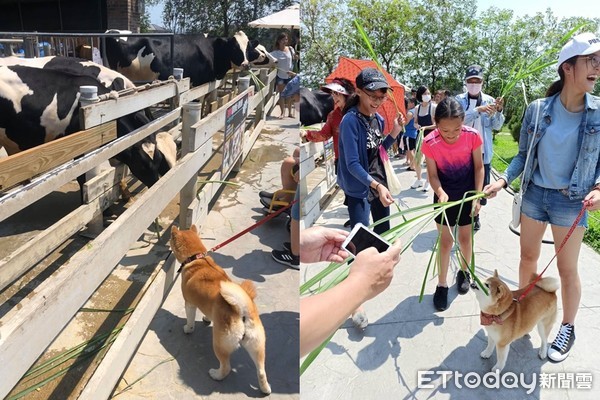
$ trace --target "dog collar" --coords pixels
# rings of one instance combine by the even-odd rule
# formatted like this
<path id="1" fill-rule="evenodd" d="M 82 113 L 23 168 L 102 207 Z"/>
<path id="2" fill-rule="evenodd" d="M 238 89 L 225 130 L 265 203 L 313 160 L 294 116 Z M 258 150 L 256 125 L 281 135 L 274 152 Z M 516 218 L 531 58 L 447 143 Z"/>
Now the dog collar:
<path id="1" fill-rule="evenodd" d="M 191 256 L 182 262 L 181 266 L 180 267 L 177 272 L 181 272 L 184 267 L 188 264 L 198 259 L 206 258 L 205 257 L 209 254 L 206 252 L 202 252 L 204 253 L 199 253 Z"/>
<path id="2" fill-rule="evenodd" d="M 504 324 L 503 323 L 503 320 L 501 316 L 502 315 L 496 315 L 484 313 L 483 310 L 480 314 L 480 321 L 481 325 L 486 326 L 492 325 L 495 322 L 500 325 Z"/>

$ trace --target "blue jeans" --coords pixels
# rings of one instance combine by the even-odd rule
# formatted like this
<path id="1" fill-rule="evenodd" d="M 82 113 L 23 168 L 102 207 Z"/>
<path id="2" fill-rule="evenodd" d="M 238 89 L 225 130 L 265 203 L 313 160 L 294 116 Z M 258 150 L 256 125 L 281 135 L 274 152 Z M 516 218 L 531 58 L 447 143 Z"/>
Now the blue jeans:
<path id="1" fill-rule="evenodd" d="M 369 219 L 370 214 L 375 222 L 380 219 L 390 215 L 390 208 L 383 206 L 379 199 L 374 199 L 372 203 L 369 203 L 366 198 L 357 198 L 346 195 L 346 198 L 348 202 L 348 209 L 351 226 L 352 228 L 359 222 L 366 226 L 370 224 Z M 373 228 L 373 232 L 380 234 L 390 229 L 389 221 L 387 221 L 378 225 Z"/>
<path id="2" fill-rule="evenodd" d="M 573 223 L 581 210 L 583 205 L 581 200 L 570 200 L 568 196 L 556 189 L 548 189 L 540 187 L 531 182 L 523 195 L 521 212 L 528 217 L 541 222 L 549 223 L 553 225 L 564 227 L 570 227 Z M 587 219 L 588 215 L 587 210 L 577 226 L 588 227 Z"/>

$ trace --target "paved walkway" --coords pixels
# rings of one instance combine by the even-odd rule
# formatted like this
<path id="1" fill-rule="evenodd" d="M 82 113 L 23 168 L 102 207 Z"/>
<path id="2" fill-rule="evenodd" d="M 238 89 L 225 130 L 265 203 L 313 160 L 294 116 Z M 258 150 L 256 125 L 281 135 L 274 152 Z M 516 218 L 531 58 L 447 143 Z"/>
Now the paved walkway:
<path id="1" fill-rule="evenodd" d="M 204 325 L 198 311 L 195 333 L 184 335 L 185 314 L 179 276 L 163 305 L 154 318 L 145 337 L 119 385 L 116 392 L 138 379 L 143 378 L 116 398 L 123 399 L 233 399 L 263 397 L 258 387 L 255 367 L 246 351 L 242 348 L 234 353 L 231 360 L 233 371 L 224 381 L 218 383 L 209 377 L 208 370 L 219 366 L 212 349 L 212 327 Z M 236 282 L 246 279 L 254 280 L 257 290 L 257 304 L 267 336 L 266 370 L 272 389 L 271 399 L 299 399 L 298 332 L 298 272 L 276 263 L 269 254 L 273 248 L 282 248 L 282 241 L 289 241 L 289 234 L 285 228 L 286 216 L 280 215 L 219 250 L 213 257 Z M 273 191 L 280 188 L 280 167 L 282 159 L 291 153 L 298 140 L 297 122 L 290 118 L 281 119 L 271 117 L 240 172 L 229 180 L 242 184 L 239 188 L 227 187 L 223 192 L 199 230 L 208 248 L 226 240 L 264 217 L 263 209 L 259 202 L 258 191 L 263 190 Z"/>
<path id="2" fill-rule="evenodd" d="M 563 363 L 555 364 L 537 357 L 540 340 L 536 330 L 529 339 L 520 339 L 512 344 L 505 369 L 503 377 L 497 388 L 489 389 L 477 384 L 478 377 L 483 377 L 495 363 L 495 354 L 486 361 L 478 355 L 486 346 L 486 334 L 479 322 L 479 310 L 474 294 L 458 295 L 454 281 L 456 266 L 454 261 L 449 274 L 449 309 L 438 313 L 431 302 L 437 279 L 427 280 L 423 303 L 418 301 L 422 281 L 436 235 L 435 225 L 431 224 L 402 256 L 391 285 L 385 292 L 365 304 L 370 323 L 364 332 L 358 332 L 348 320 L 300 379 L 302 399 L 506 399 L 595 399 L 592 390 L 581 389 L 590 378 L 593 389 L 598 389 L 600 377 L 600 357 L 594 341 L 600 333 L 600 255 L 586 246 L 582 248 L 579 267 L 583 289 L 581 304 L 577 319 L 577 340 L 570 356 Z M 518 279 L 519 238 L 508 229 L 512 197 L 506 192 L 502 192 L 482 209 L 482 228 L 475 236 L 476 263 L 481 277 L 488 277 L 495 269 L 513 289 Z M 392 161 L 404 188 L 399 197 L 409 208 L 431 202 L 433 194 L 410 189 L 415 173 L 406 171 L 401 159 Z M 316 224 L 341 228 L 348 218 L 342 194 L 338 194 Z M 320 265 L 301 265 L 301 283 L 312 276 L 327 264 Z M 539 268 L 546 265 L 553 255 L 553 245 L 543 245 Z M 550 340 L 554 338 L 562 313 L 559 293 L 559 320 L 551 331 Z M 558 277 L 554 262 L 545 274 Z M 515 376 L 530 385 L 529 389 L 514 380 Z M 470 374 L 467 381 L 457 374 Z M 493 385 L 496 380 L 488 376 L 487 382 Z M 424 377 L 419 386 L 419 372 Z"/>

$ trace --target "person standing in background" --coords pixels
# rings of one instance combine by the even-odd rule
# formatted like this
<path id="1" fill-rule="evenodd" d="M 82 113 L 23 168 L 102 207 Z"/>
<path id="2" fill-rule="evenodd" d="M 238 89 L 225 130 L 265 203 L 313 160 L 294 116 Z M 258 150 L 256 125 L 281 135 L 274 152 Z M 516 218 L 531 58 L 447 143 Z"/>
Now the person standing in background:
<path id="1" fill-rule="evenodd" d="M 436 105 L 432 103 L 432 98 L 431 93 L 426 86 L 421 86 L 417 89 L 416 100 L 421 103 L 416 108 L 414 114 L 414 125 L 417 130 L 424 129 L 423 138 L 433 131 L 436 127 L 434 120 Z M 429 183 L 427 178 L 422 178 L 422 168 L 421 161 L 415 158 L 412 166 L 416 173 L 416 181 L 411 186 L 411 188 L 416 189 L 421 188 L 422 191 L 426 192 L 429 188 Z"/>
<path id="2" fill-rule="evenodd" d="M 467 68 L 464 80 L 466 84 L 467 92 L 457 95 L 456 98 L 459 102 L 465 111 L 465 125 L 472 127 L 478 131 L 482 137 L 483 143 L 484 186 L 488 185 L 490 181 L 491 162 L 493 154 L 493 134 L 492 130 L 500 130 L 505 120 L 503 113 L 503 99 L 499 97 L 495 99 L 481 91 L 484 82 L 483 69 L 478 65 L 472 65 Z M 479 230 L 481 226 L 479 215 L 475 218 L 474 229 Z M 484 197 L 480 202 L 483 207 L 487 201 Z"/>
<path id="3" fill-rule="evenodd" d="M 296 58 L 296 54 L 292 46 L 288 46 L 289 40 L 287 33 L 282 32 L 277 38 L 274 49 L 270 54 L 277 59 L 277 68 L 276 89 L 277 93 L 281 93 L 292 78 L 297 74 L 293 72 L 293 63 Z M 278 102 L 281 112 L 280 119 L 285 118 L 285 109 L 289 107 L 290 108 L 290 112 L 289 116 L 292 117 L 291 110 L 291 104 L 286 104 L 286 100 L 281 95 Z"/>

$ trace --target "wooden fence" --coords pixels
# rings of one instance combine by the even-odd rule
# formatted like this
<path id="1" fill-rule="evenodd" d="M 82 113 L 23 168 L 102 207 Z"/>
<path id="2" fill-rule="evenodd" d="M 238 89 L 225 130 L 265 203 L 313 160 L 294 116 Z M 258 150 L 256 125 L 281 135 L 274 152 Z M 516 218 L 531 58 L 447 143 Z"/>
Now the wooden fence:
<path id="1" fill-rule="evenodd" d="M 86 129 L 114 124 L 115 119 L 159 102 L 170 101 L 174 109 L 147 125 L 90 152 L 78 159 L 65 163 L 0 197 L 0 222 L 68 182 L 99 165 L 139 140 L 181 119 L 182 155 L 175 166 L 151 188 L 141 194 L 131 206 L 114 222 L 40 285 L 35 291 L 7 313 L 0 322 L 0 397 L 6 396 L 24 374 L 113 270 L 134 243 L 174 197 L 180 195 L 180 226 L 185 228 L 194 223 L 199 225 L 208 212 L 208 206 L 220 189 L 220 184 L 198 185 L 197 174 L 214 155 L 213 140 L 220 139 L 216 133 L 225 129 L 227 110 L 244 106 L 251 118 L 244 118 L 239 152 L 224 169 L 218 167 L 208 180 L 223 180 L 244 161 L 262 129 L 265 116 L 277 102 L 278 96 L 273 94 L 276 71 L 260 70 L 259 79 L 265 84 L 263 88 L 250 87 L 234 96 L 222 96 L 216 101 L 214 111 L 200 120 L 199 105 L 190 101 L 209 95 L 225 83 L 218 81 L 190 89 L 188 79 L 168 81 L 136 93 L 81 107 L 81 117 Z M 112 168 L 86 184 L 84 204 L 8 256 L 0 261 L 0 290 L 29 270 L 36 261 L 46 256 L 83 227 L 116 199 L 121 171 Z M 80 399 L 108 398 L 176 278 L 174 257 L 170 255 L 162 264 L 116 340 L 105 355 L 81 394 Z M 225 142 L 216 151 L 225 152 Z"/>
<path id="2" fill-rule="evenodd" d="M 302 144 L 300 148 L 300 175 L 299 186 L 301 202 L 301 212 L 300 229 L 310 227 L 319 217 L 335 193 L 336 187 L 336 178 L 334 170 L 334 155 L 332 138 L 325 142 L 310 142 Z M 316 164 L 318 160 L 321 165 Z"/>

